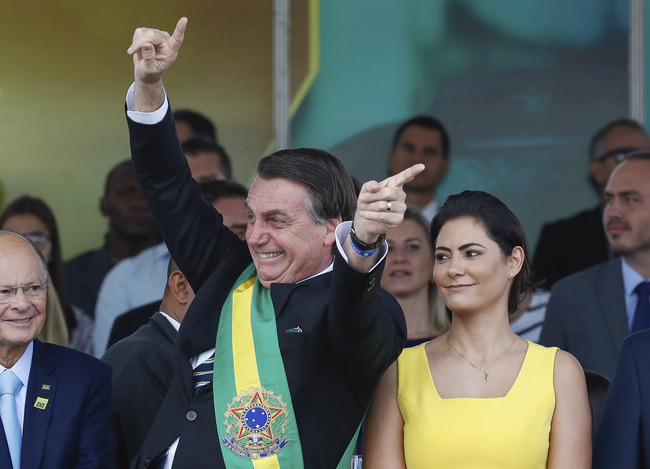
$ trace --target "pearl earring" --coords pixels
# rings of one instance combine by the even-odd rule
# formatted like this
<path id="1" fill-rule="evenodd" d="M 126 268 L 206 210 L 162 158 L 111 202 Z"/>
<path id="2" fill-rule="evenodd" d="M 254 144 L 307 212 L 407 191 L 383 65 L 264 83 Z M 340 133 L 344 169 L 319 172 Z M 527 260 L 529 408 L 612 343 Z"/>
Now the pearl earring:
<path id="1" fill-rule="evenodd" d="M 509 276 L 511 278 L 515 275 L 512 273 L 510 273 Z"/>

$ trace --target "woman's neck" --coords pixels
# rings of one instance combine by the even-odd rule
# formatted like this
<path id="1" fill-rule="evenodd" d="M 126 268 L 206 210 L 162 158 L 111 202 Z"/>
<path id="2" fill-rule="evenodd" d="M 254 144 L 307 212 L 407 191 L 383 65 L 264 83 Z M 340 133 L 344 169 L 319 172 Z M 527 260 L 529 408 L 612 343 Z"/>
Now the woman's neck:
<path id="1" fill-rule="evenodd" d="M 397 299 L 404 313 L 407 325 L 407 339 L 413 339 L 428 338 L 437 336 L 442 332 L 436 328 L 430 303 L 428 289 L 423 289 L 413 294 L 397 297 Z"/>

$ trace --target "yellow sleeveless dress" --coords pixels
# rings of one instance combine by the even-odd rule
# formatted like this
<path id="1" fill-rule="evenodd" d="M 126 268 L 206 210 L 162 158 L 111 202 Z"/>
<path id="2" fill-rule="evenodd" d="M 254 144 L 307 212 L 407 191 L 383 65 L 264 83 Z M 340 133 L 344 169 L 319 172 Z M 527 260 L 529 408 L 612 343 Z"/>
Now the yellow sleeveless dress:
<path id="1" fill-rule="evenodd" d="M 430 372 L 424 344 L 404 350 L 398 359 L 398 403 L 404 422 L 404 448 L 407 467 L 411 469 L 442 469 L 446 468 L 463 469 L 513 469 L 546 468 L 548 455 L 550 426 L 555 406 L 553 375 L 556 348 L 547 348 L 530 342 L 520 372 L 508 394 L 501 398 L 462 398 L 442 399 L 438 394 Z"/>

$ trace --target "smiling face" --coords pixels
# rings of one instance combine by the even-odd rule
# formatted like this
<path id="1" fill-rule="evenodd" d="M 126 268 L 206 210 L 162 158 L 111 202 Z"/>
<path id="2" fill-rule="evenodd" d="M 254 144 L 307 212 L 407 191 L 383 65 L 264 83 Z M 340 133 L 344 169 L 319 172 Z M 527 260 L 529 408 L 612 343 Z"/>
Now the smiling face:
<path id="1" fill-rule="evenodd" d="M 45 314 L 46 296 L 31 300 L 26 297 L 22 289 L 18 289 L 12 301 L 6 304 L 0 304 L 0 359 L 4 364 L 17 361 L 29 344 L 41 330 L 45 320 Z M 0 286 L 18 286 L 44 283 L 44 275 L 42 263 L 34 250 L 27 242 L 15 235 L 3 233 L 0 237 Z"/>
<path id="2" fill-rule="evenodd" d="M 411 219 L 406 219 L 387 233 L 386 238 L 389 248 L 386 260 L 386 264 L 381 282 L 382 287 L 396 297 L 408 296 L 423 290 L 428 291 L 430 282 L 432 279 L 433 257 L 425 231 L 417 222 Z"/>
<path id="3" fill-rule="evenodd" d="M 614 253 L 622 255 L 629 261 L 641 254 L 649 255 L 650 251 L 650 160 L 630 160 L 621 164 L 612 175 L 605 190 L 605 208 L 603 214 L 603 222 L 607 236 Z"/>
<path id="4" fill-rule="evenodd" d="M 312 220 L 306 205 L 309 195 L 307 188 L 303 185 L 291 180 L 279 178 L 266 180 L 257 176 L 250 189 L 246 204 L 248 215 L 248 227 L 246 233 L 246 240 L 257 271 L 258 277 L 262 285 L 268 288 L 273 283 L 295 283 L 317 274 L 326 268 L 332 261 L 332 246 L 335 241 L 334 231 L 340 220 L 330 220 L 324 224 L 315 224 Z"/>
<path id="5" fill-rule="evenodd" d="M 438 235 L 435 250 L 434 281 L 438 286 L 445 304 L 455 313 L 498 311 L 508 312 L 508 297 L 512 283 L 512 279 L 519 271 L 523 257 L 519 258 L 520 247 L 516 247 L 511 256 L 505 258 L 498 245 L 488 236 L 483 227 L 470 217 L 461 217 L 449 221 L 443 225 Z"/>

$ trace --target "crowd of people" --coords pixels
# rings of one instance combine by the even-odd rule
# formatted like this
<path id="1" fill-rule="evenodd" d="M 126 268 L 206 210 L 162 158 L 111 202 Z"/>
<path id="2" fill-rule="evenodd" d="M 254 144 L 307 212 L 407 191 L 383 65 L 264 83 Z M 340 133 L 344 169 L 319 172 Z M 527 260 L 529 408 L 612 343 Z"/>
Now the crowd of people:
<path id="1" fill-rule="evenodd" d="M 312 148 L 281 150 L 260 159 L 250 189 L 235 181 L 228 152 L 219 144 L 215 125 L 199 112 L 172 111 L 161 79 L 178 57 L 188 20 L 181 18 L 172 34 L 150 28 L 137 29 L 128 52 L 133 56 L 135 79 L 125 103 L 133 159 L 119 163 L 108 173 L 99 206 L 109 225 L 102 247 L 63 262 L 55 215 L 45 201 L 25 194 L 7 205 L 0 217 L 0 467 L 27 468 L 95 467 L 99 468 L 270 467 L 348 468 L 353 455 L 367 468 L 470 467 L 629 468 L 650 467 L 650 376 L 644 354 L 650 347 L 650 138 L 634 120 L 615 120 L 596 132 L 589 146 L 588 173 L 603 202 L 592 209 L 544 226 L 534 256 L 530 256 L 524 229 L 515 214 L 496 196 L 481 191 L 461 191 L 440 202 L 435 192 L 450 166 L 450 137 L 440 120 L 420 115 L 399 125 L 387 155 L 388 178 L 356 186 L 341 160 L 325 151 Z"/>

